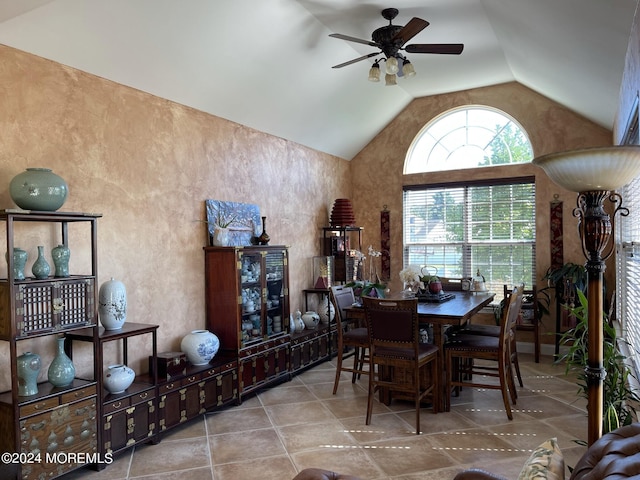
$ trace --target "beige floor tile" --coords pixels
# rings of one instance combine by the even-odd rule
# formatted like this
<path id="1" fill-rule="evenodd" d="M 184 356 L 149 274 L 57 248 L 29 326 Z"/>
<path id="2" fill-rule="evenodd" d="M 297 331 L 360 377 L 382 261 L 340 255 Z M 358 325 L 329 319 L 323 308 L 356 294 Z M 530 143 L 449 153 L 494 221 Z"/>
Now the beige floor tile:
<path id="1" fill-rule="evenodd" d="M 262 404 L 266 406 L 271 405 L 289 404 L 292 403 L 305 402 L 317 400 L 314 394 L 304 385 L 294 385 L 284 384 L 276 388 L 267 389 L 259 393 L 259 398 Z"/>
<path id="2" fill-rule="evenodd" d="M 346 447 L 358 444 L 342 423 L 337 420 L 330 420 L 330 421 L 314 424 L 296 425 L 281 427 L 277 429 L 287 452 L 294 453 L 310 449 L 327 448 L 330 446 Z"/>
<path id="3" fill-rule="evenodd" d="M 164 441 L 156 445 L 145 445 L 136 448 L 131 465 L 130 472 L 130 478 L 134 477 L 151 476 L 172 471 L 181 470 L 186 470 L 201 467 L 206 467 L 210 466 L 209 452 L 207 442 L 202 439 L 183 439 L 172 441 Z"/>
<path id="4" fill-rule="evenodd" d="M 158 473 L 148 476 L 130 477 L 130 480 L 213 480 L 212 468 L 208 467 L 201 468 L 173 471 L 165 473 Z"/>
<path id="5" fill-rule="evenodd" d="M 413 474 L 431 469 L 439 469 L 456 465 L 453 457 L 446 451 L 438 447 L 432 440 L 430 435 L 417 435 L 413 434 L 405 437 L 375 442 L 364 446 L 367 453 L 373 461 L 387 476 Z"/>
<path id="6" fill-rule="evenodd" d="M 191 438 L 205 437 L 207 433 L 206 431 L 204 417 L 188 422 L 169 431 L 161 436 L 161 441 L 170 440 L 175 440 Z"/>
<path id="7" fill-rule="evenodd" d="M 208 435 L 244 431 L 270 427 L 273 425 L 263 407 L 243 408 L 234 408 L 225 409 L 205 416 L 206 420 Z"/>
<path id="8" fill-rule="evenodd" d="M 266 406 L 265 410 L 274 425 L 280 427 L 290 425 L 298 425 L 308 423 L 316 423 L 330 420 L 335 418 L 327 407 L 321 401 L 307 402 L 290 404 Z"/>
<path id="9" fill-rule="evenodd" d="M 278 456 L 286 454 L 284 447 L 275 429 L 271 428 L 268 429 L 256 430 L 215 435 L 209 436 L 210 451 L 213 465 L 217 465 L 236 462 L 245 462 L 272 456 Z"/>
<path id="10" fill-rule="evenodd" d="M 213 466 L 214 476 L 215 480 L 247 480 L 251 479 L 270 480 L 288 480 L 293 478 L 297 474 L 296 470 L 288 456 L 280 456 L 265 458 L 258 461 L 233 463 Z"/>

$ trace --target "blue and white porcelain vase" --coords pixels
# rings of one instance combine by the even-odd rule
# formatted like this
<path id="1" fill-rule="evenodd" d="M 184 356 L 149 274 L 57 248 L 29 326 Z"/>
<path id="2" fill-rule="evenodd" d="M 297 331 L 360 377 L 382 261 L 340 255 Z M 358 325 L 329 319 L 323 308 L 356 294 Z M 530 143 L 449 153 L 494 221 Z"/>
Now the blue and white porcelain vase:
<path id="1" fill-rule="evenodd" d="M 185 336 L 181 342 L 181 351 L 187 355 L 187 358 L 192 365 L 204 365 L 208 364 L 218 351 L 220 344 L 218 337 L 214 334 L 206 330 L 194 330 Z"/>
<path id="2" fill-rule="evenodd" d="M 135 372 L 130 368 L 123 364 L 109 365 L 104 373 L 103 380 L 104 387 L 112 394 L 122 393 L 132 384 L 135 377 Z"/>
<path id="3" fill-rule="evenodd" d="M 57 338 L 57 353 L 48 369 L 48 381 L 56 387 L 62 387 L 70 385 L 73 381 L 75 377 L 75 368 L 71 360 L 65 353 L 64 346 L 65 341 L 64 337 Z"/>
<path id="4" fill-rule="evenodd" d="M 123 327 L 126 320 L 127 308 L 127 295 L 125 285 L 112 277 L 109 281 L 105 282 L 100 286 L 99 293 L 99 297 L 98 310 L 100 322 L 106 330 L 117 330 Z"/>
<path id="5" fill-rule="evenodd" d="M 32 267 L 32 273 L 36 279 L 47 279 L 50 273 L 50 265 L 46 260 L 44 254 L 44 246 L 38 246 L 38 256 L 35 261 Z"/>
<path id="6" fill-rule="evenodd" d="M 17 175 L 10 181 L 9 192 L 12 199 L 20 209 L 43 211 L 56 211 L 63 205 L 67 198 L 68 192 L 68 187 L 65 180 L 47 168 L 27 168 L 27 170 Z"/>
<path id="7" fill-rule="evenodd" d="M 18 381 L 18 396 L 31 396 L 38 393 L 37 379 L 41 368 L 41 359 L 39 355 L 30 352 L 26 352 L 16 358 Z"/>

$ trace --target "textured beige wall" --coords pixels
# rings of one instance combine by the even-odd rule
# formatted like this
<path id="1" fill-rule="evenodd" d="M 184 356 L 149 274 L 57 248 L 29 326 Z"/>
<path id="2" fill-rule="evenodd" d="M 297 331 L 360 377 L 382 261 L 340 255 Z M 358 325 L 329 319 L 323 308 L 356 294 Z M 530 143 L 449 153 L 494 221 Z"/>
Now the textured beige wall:
<path id="1" fill-rule="evenodd" d="M 351 161 L 353 184 L 353 203 L 358 223 L 364 226 L 363 244 L 380 246 L 380 210 L 387 204 L 391 218 L 391 276 L 393 289 L 401 288 L 398 273 L 402 266 L 402 185 L 455 182 L 471 179 L 496 178 L 536 175 L 537 241 L 537 270 L 539 278 L 543 276 L 550 264 L 549 236 L 549 204 L 556 193 L 564 203 L 564 262 L 584 263 L 577 235 L 577 222 L 571 213 L 576 204 L 576 195 L 553 184 L 540 168 L 530 165 L 506 166 L 402 176 L 406 152 L 416 135 L 433 118 L 453 108 L 470 105 L 485 105 L 502 110 L 518 121 L 528 134 L 536 156 L 554 152 L 593 146 L 611 145 L 611 132 L 589 121 L 519 83 L 507 83 L 494 86 L 416 99 Z M 544 318 L 543 343 L 553 343 L 554 318 Z M 538 287 L 543 288 L 545 283 L 539 282 Z"/>
<path id="2" fill-rule="evenodd" d="M 291 308 L 300 308 L 301 289 L 310 287 L 312 256 L 320 254 L 321 227 L 328 224 L 328 215 L 335 198 L 350 197 L 349 162 L 153 96 L 8 47 L 0 46 L 0 208 L 14 208 L 7 189 L 11 178 L 29 166 L 49 167 L 68 181 L 70 192 L 64 211 L 102 212 L 98 226 L 99 284 L 113 277 L 124 282 L 128 290 L 128 321 L 159 324 L 159 351 L 178 350 L 181 337 L 191 330 L 205 327 L 203 249 L 207 241 L 204 202 L 207 198 L 258 204 L 266 220 L 272 245 L 290 245 Z M 29 250 L 28 272 L 35 257 L 36 246 L 43 243 L 48 251 L 58 241 L 54 233 L 28 231 L 19 240 L 18 245 Z M 71 271 L 86 254 L 86 246 L 72 243 Z M 43 356 L 43 365 L 48 366 L 49 338 L 34 346 Z M 135 369 L 141 368 L 146 350 L 139 354 L 135 340 L 132 347 L 141 360 L 130 362 Z M 8 368 L 0 372 L 0 389 L 8 388 Z M 7 365 L 8 348 L 0 345 L 0 362 Z"/>

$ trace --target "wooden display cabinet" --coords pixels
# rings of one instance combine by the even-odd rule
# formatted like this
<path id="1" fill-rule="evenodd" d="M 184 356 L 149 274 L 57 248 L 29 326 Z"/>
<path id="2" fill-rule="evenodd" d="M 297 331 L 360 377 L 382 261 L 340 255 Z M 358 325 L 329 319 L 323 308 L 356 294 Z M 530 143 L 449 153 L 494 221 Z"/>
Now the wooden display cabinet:
<path id="1" fill-rule="evenodd" d="M 161 382 L 159 386 L 158 407 L 159 433 L 161 434 L 204 413 L 234 402 L 238 402 L 238 359 L 215 356 L 208 366 L 188 366 L 186 375 L 173 378 L 169 381 Z"/>
<path id="2" fill-rule="evenodd" d="M 332 333 L 335 333 L 336 325 L 335 320 L 329 324 L 319 323 L 316 329 L 311 330 L 307 329 L 291 334 L 290 363 L 290 370 L 293 375 L 304 369 L 330 359 L 332 353 L 331 344 Z M 330 302 L 330 289 L 326 288 L 313 288 L 303 290 L 305 301 L 305 309 L 309 311 L 309 295 L 319 295 L 319 302 Z"/>
<path id="3" fill-rule="evenodd" d="M 74 251 L 74 246 L 84 241 L 89 244 L 91 254 L 84 271 L 62 278 L 53 277 L 53 269 L 50 278 L 40 280 L 28 276 L 23 280 L 14 279 L 13 255 L 7 255 L 7 279 L 0 279 L 0 339 L 8 345 L 12 383 L 10 391 L 0 394 L 0 451 L 22 454 L 27 461 L 10 465 L 4 462 L 0 466 L 0 479 L 56 478 L 87 463 L 96 461 L 101 434 L 97 426 L 97 376 L 96 365 L 98 328 L 96 307 L 97 241 L 97 220 L 100 214 L 1 210 L 0 219 L 6 231 L 6 251 L 11 253 L 25 230 L 35 228 L 47 231 L 47 248 L 63 243 Z M 32 350 L 33 338 L 69 334 L 85 328 L 92 344 L 92 379 L 76 379 L 67 387 L 55 387 L 48 382 L 41 382 L 35 395 L 19 397 L 17 359 L 20 352 Z M 66 454 L 72 454 L 73 461 L 63 461 Z"/>
<path id="4" fill-rule="evenodd" d="M 122 393 L 112 394 L 104 388 L 102 371 L 97 380 L 100 402 L 99 410 L 101 441 L 99 452 L 102 454 L 118 452 L 144 442 L 155 442 L 158 428 L 156 401 L 157 372 L 138 374 L 131 386 Z M 151 335 L 151 357 L 154 365 L 157 357 L 157 335 L 158 325 L 142 324 L 127 322 L 118 330 L 106 330 L 100 326 L 97 340 L 93 338 L 92 329 L 83 329 L 68 333 L 66 338 L 69 342 L 69 356 L 73 353 L 72 347 L 74 341 L 98 343 L 96 362 L 102 370 L 106 368 L 103 356 L 104 344 L 110 342 L 120 342 L 122 346 L 122 364 L 127 365 L 129 352 L 128 339 L 136 336 Z"/>
<path id="5" fill-rule="evenodd" d="M 239 397 L 277 381 L 290 378 L 289 365 L 289 324 L 288 249 L 284 246 L 247 246 L 243 247 L 205 247 L 205 292 L 207 329 L 216 334 L 220 340 L 222 354 L 234 356 L 238 359 Z"/>
<path id="6" fill-rule="evenodd" d="M 358 267 L 355 252 L 361 250 L 361 235 L 363 228 L 354 226 L 344 226 L 342 227 L 323 227 L 323 243 L 322 248 L 324 256 L 332 256 L 334 259 L 334 278 L 337 283 L 347 283 L 358 280 Z"/>

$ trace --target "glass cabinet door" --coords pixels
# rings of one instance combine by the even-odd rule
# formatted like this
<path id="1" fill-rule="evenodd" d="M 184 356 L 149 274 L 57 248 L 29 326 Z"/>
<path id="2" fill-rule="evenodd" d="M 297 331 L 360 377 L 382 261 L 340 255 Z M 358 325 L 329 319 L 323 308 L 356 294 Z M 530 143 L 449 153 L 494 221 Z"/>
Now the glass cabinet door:
<path id="1" fill-rule="evenodd" d="M 266 329 L 268 337 L 281 335 L 287 332 L 288 328 L 288 320 L 284 315 L 284 290 L 286 286 L 284 275 L 285 269 L 285 255 L 284 251 L 269 251 L 265 257 L 265 293 Z"/>
<path id="2" fill-rule="evenodd" d="M 242 304 L 242 319 L 241 323 L 242 335 L 242 344 L 247 345 L 254 341 L 262 341 L 265 332 L 263 328 L 262 273 L 262 256 L 259 252 L 243 251 L 240 256 L 240 261 L 241 271 L 240 275 Z"/>

